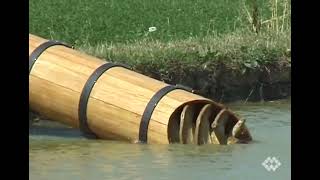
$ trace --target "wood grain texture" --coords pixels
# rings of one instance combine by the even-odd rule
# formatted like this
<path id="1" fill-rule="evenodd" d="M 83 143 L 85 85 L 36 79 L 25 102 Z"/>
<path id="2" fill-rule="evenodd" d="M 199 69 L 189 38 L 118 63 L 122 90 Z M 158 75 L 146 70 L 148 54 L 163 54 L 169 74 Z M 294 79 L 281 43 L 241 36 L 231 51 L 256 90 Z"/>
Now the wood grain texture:
<path id="1" fill-rule="evenodd" d="M 29 75 L 29 103 L 31 109 L 49 118 L 74 127 L 79 127 L 78 116 L 78 108 L 80 95 L 85 84 L 90 75 L 100 66 L 107 61 L 99 59 L 70 48 L 64 46 L 56 45 L 45 50 L 39 57 L 35 63 Z M 87 114 L 89 127 L 99 138 L 108 139 L 115 139 L 133 142 L 137 141 L 138 137 L 141 117 L 148 102 L 156 92 L 169 84 L 151 78 L 122 67 L 114 67 L 102 74 L 95 84 L 92 90 L 88 101 Z M 151 117 L 148 130 L 148 143 L 155 143 L 164 144 L 180 142 L 179 132 L 180 126 L 180 118 L 183 107 L 187 104 L 209 104 L 213 107 L 212 111 L 220 111 L 224 106 L 211 100 L 184 90 L 177 89 L 170 92 L 159 101 Z M 42 43 L 48 40 L 29 34 L 29 54 Z M 232 124 L 236 124 L 239 118 L 232 114 L 231 116 Z M 183 112 L 192 114 L 185 116 L 195 116 L 190 112 Z"/>

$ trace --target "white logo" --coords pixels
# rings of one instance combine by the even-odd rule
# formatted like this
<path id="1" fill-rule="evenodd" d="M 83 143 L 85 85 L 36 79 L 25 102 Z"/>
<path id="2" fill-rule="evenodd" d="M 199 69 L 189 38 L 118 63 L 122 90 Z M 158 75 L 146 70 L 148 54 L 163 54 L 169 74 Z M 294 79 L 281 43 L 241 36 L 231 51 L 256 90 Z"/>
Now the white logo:
<path id="1" fill-rule="evenodd" d="M 281 162 L 275 157 L 269 157 L 262 163 L 262 167 L 263 166 L 269 171 L 277 171 L 275 170 L 281 166 Z"/>

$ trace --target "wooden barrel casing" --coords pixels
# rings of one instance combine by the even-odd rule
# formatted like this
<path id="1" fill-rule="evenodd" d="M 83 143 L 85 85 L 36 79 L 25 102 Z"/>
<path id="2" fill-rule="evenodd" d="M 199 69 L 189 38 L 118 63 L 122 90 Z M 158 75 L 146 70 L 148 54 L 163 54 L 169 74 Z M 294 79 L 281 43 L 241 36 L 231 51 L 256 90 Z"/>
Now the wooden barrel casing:
<path id="1" fill-rule="evenodd" d="M 79 119 L 78 115 L 80 95 L 89 76 L 100 66 L 107 62 L 67 47 L 57 45 L 47 49 L 39 56 L 32 69 L 29 76 L 29 103 L 31 109 L 53 120 L 59 121 L 73 127 L 79 127 Z M 166 83 L 156 80 L 123 67 L 113 67 L 102 74 L 95 84 L 90 95 L 87 107 L 87 116 L 89 127 L 99 138 L 106 139 L 113 139 L 129 141 L 138 141 L 140 121 L 147 104 L 154 94 L 163 87 L 168 86 Z M 174 132 L 175 125 L 168 127 L 169 124 L 179 124 L 177 118 L 183 106 L 188 103 L 199 103 L 200 106 L 208 103 L 212 104 L 219 110 L 223 109 L 222 105 L 211 100 L 184 90 L 178 89 L 170 92 L 161 99 L 154 110 L 148 128 L 148 143 L 154 143 L 167 144 L 177 141 L 172 139 L 170 133 Z M 29 34 L 29 55 L 41 44 L 48 40 Z M 234 115 L 233 119 L 234 123 L 239 119 Z"/>

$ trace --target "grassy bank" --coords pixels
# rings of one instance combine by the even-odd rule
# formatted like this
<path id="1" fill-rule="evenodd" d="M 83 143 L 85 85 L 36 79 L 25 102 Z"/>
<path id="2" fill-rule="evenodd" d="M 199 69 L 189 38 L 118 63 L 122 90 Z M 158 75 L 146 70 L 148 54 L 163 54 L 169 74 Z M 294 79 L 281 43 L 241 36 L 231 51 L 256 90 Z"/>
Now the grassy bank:
<path id="1" fill-rule="evenodd" d="M 147 75 L 173 84 L 178 83 L 184 84 L 199 90 L 201 94 L 214 98 L 229 97 L 233 99 L 243 99 L 249 96 L 256 96 L 261 98 L 261 90 L 257 92 L 258 88 L 267 88 L 266 93 L 275 94 L 275 97 L 285 97 L 289 93 L 291 58 L 291 20 L 290 2 L 286 0 L 241 0 L 237 1 L 225 0 L 199 0 L 195 1 L 185 0 L 137 0 L 133 1 L 127 0 L 84 0 L 80 1 L 72 0 L 29 0 L 29 6 L 30 32 L 48 39 L 61 40 L 73 45 L 78 49 L 92 55 L 111 61 L 124 63 L 129 65 L 137 71 Z M 156 27 L 150 32 L 149 27 Z M 283 90 L 283 82 L 286 90 Z"/>
<path id="2" fill-rule="evenodd" d="M 165 43 L 163 42 L 146 40 L 128 44 L 118 43 L 112 44 L 104 43 L 94 46 L 87 44 L 77 47 L 80 50 L 89 54 L 114 62 L 120 62 L 129 65 L 136 71 L 171 84 L 182 84 L 194 88 L 199 94 L 225 102 L 236 100 L 270 100 L 288 97 L 291 93 L 291 42 L 290 31 L 275 34 L 265 33 L 256 34 L 251 32 L 235 32 L 219 36 L 207 36 L 203 38 L 190 38 L 185 40 L 173 41 Z"/>
<path id="3" fill-rule="evenodd" d="M 219 64 L 225 64 L 227 68 L 243 73 L 251 69 L 262 68 L 268 64 L 276 62 L 280 59 L 284 59 L 289 63 L 291 62 L 290 53 L 291 42 L 290 31 L 277 34 L 263 33 L 257 34 L 250 32 L 245 32 L 238 31 L 220 36 L 208 36 L 201 38 L 195 38 L 191 37 L 184 40 L 178 40 L 165 43 L 155 40 L 145 40 L 127 44 L 121 43 L 103 43 L 93 46 L 89 44 L 84 44 L 76 48 L 89 54 L 112 61 L 124 63 L 138 70 L 145 71 L 158 71 L 162 77 L 175 72 L 180 64 L 185 69 L 197 68 L 201 70 L 212 67 Z"/>

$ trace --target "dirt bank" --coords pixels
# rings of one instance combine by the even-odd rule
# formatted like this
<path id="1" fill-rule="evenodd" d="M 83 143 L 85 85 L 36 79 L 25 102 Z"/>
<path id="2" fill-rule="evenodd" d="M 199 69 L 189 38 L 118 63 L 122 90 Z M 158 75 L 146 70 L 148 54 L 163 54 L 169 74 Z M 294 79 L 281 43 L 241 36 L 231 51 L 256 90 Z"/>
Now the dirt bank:
<path id="1" fill-rule="evenodd" d="M 264 101 L 288 98 L 291 94 L 291 62 L 287 59 L 284 58 L 279 60 L 273 61 L 258 68 L 246 69 L 246 71 L 240 71 L 239 69 L 228 66 L 223 63 L 213 64 L 199 64 L 196 66 L 187 66 L 178 63 L 182 61 L 168 61 L 169 65 L 167 65 L 168 69 L 164 72 L 159 70 L 154 64 L 145 64 L 142 66 L 137 66 L 135 70 L 150 77 L 172 84 L 181 84 L 193 88 L 196 92 L 196 93 L 212 99 L 219 102 L 229 102 L 241 100 L 255 101 L 266 100 Z"/>

